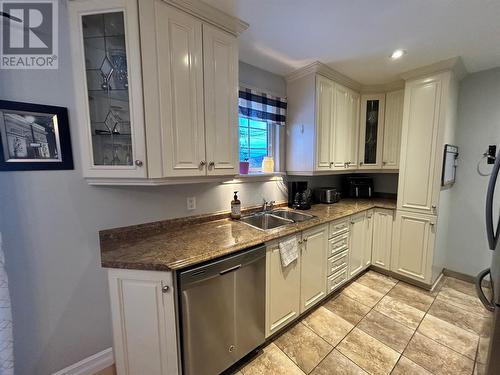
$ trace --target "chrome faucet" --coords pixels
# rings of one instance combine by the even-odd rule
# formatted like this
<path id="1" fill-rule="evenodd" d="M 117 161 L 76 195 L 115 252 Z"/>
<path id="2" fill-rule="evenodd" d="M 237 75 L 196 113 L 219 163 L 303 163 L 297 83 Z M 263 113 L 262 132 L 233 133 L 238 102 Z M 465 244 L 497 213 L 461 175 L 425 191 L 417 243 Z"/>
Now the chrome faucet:
<path id="1" fill-rule="evenodd" d="M 275 201 L 267 201 L 264 199 L 262 208 L 262 212 L 272 211 L 274 207 Z"/>

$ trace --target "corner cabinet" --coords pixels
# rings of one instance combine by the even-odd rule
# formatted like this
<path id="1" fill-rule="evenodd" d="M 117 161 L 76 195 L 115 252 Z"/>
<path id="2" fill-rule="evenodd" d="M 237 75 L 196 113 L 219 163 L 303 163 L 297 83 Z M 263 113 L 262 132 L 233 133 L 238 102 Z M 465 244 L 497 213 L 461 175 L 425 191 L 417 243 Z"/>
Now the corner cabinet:
<path id="1" fill-rule="evenodd" d="M 206 5 L 195 5 L 186 9 L 185 2 L 174 0 L 167 2 L 160 0 L 114 0 L 103 2 L 92 0 L 75 0 L 70 3 L 74 64 L 76 68 L 75 76 L 85 176 L 97 184 L 151 184 L 174 183 L 182 179 L 187 181 L 206 180 L 206 177 L 229 176 L 238 174 L 238 132 L 237 103 L 238 77 L 238 47 L 236 35 L 248 25 Z"/>
<path id="2" fill-rule="evenodd" d="M 349 279 L 357 275 L 371 264 L 372 227 L 373 223 L 372 211 L 367 212 L 362 212 L 351 216 L 350 223 L 349 268 Z"/>
<path id="3" fill-rule="evenodd" d="M 385 94 L 375 94 L 371 95 L 361 95 L 361 110 L 360 133 L 359 156 L 359 162 L 360 168 L 367 169 L 382 169 L 382 164 L 384 125 L 385 99 Z"/>
<path id="4" fill-rule="evenodd" d="M 374 211 L 373 222 L 373 240 L 372 247 L 371 264 L 375 266 L 386 270 L 390 270 L 392 247 L 393 226 L 394 218 L 394 210 L 376 208 Z"/>
<path id="5" fill-rule="evenodd" d="M 178 353 L 178 340 L 176 327 L 175 294 L 171 272 L 144 271 L 115 269 L 109 269 L 108 274 L 113 329 L 114 353 L 117 373 L 123 375 L 143 374 L 158 375 L 179 374 Z"/>
<path id="6" fill-rule="evenodd" d="M 340 84 L 320 74 L 311 73 L 288 82 L 287 87 L 288 110 L 287 115 L 287 169 L 288 173 L 309 174 L 337 171 L 347 171 L 358 167 L 359 112 L 360 96 L 355 90 Z"/>

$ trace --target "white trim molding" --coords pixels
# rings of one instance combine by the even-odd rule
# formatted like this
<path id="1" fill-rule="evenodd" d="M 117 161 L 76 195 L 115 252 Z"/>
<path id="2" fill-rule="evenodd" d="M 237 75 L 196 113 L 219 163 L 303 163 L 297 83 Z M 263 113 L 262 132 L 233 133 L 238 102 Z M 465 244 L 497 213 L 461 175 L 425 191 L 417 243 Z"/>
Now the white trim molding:
<path id="1" fill-rule="evenodd" d="M 429 75 L 441 72 L 448 71 L 453 71 L 458 81 L 462 80 L 464 78 L 469 74 L 460 56 L 444 60 L 440 61 L 429 65 L 417 68 L 401 74 L 400 77 L 406 81 L 423 77 Z"/>
<path id="2" fill-rule="evenodd" d="M 52 375 L 92 375 L 113 365 L 114 363 L 114 356 L 112 347 L 102 351 L 84 359 L 78 362 L 55 373 Z"/>

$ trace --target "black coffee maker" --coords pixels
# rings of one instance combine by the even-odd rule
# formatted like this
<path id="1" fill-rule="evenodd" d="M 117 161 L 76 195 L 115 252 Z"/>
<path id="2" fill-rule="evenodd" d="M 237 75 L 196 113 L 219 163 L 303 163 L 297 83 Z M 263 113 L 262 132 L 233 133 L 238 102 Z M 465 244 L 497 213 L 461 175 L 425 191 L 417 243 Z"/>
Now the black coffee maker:
<path id="1" fill-rule="evenodd" d="M 311 189 L 309 189 L 307 181 L 289 181 L 287 185 L 288 185 L 288 207 L 296 209 L 306 210 L 311 208 L 312 194 Z"/>

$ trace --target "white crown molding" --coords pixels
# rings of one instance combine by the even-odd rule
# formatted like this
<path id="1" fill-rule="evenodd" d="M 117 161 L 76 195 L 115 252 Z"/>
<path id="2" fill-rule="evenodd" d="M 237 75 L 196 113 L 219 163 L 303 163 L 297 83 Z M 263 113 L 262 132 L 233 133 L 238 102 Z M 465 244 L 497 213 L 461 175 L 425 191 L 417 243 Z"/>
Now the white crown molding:
<path id="1" fill-rule="evenodd" d="M 340 73 L 326 65 L 318 61 L 316 61 L 285 76 L 285 81 L 290 82 L 308 75 L 311 74 L 319 74 L 324 76 L 340 84 L 350 88 L 356 91 L 360 91 L 362 85 L 356 81 Z"/>
<path id="2" fill-rule="evenodd" d="M 374 93 L 382 93 L 399 90 L 404 88 L 405 82 L 403 79 L 384 84 L 366 85 L 362 85 L 361 88 L 361 93 L 363 94 Z"/>
<path id="3" fill-rule="evenodd" d="M 113 348 L 109 348 L 102 351 L 80 361 L 53 374 L 54 375 L 92 375 L 114 364 Z"/>
<path id="4" fill-rule="evenodd" d="M 186 12 L 191 14 L 228 32 L 237 36 L 248 28 L 249 24 L 218 9 L 204 2 L 197 0 L 162 0 L 167 3 Z"/>
<path id="5" fill-rule="evenodd" d="M 467 76 L 468 72 L 460 56 L 444 60 L 425 66 L 414 69 L 404 73 L 399 76 L 406 81 L 408 80 L 420 78 L 429 75 L 445 71 L 450 71 L 454 72 L 455 76 L 459 81 Z"/>

